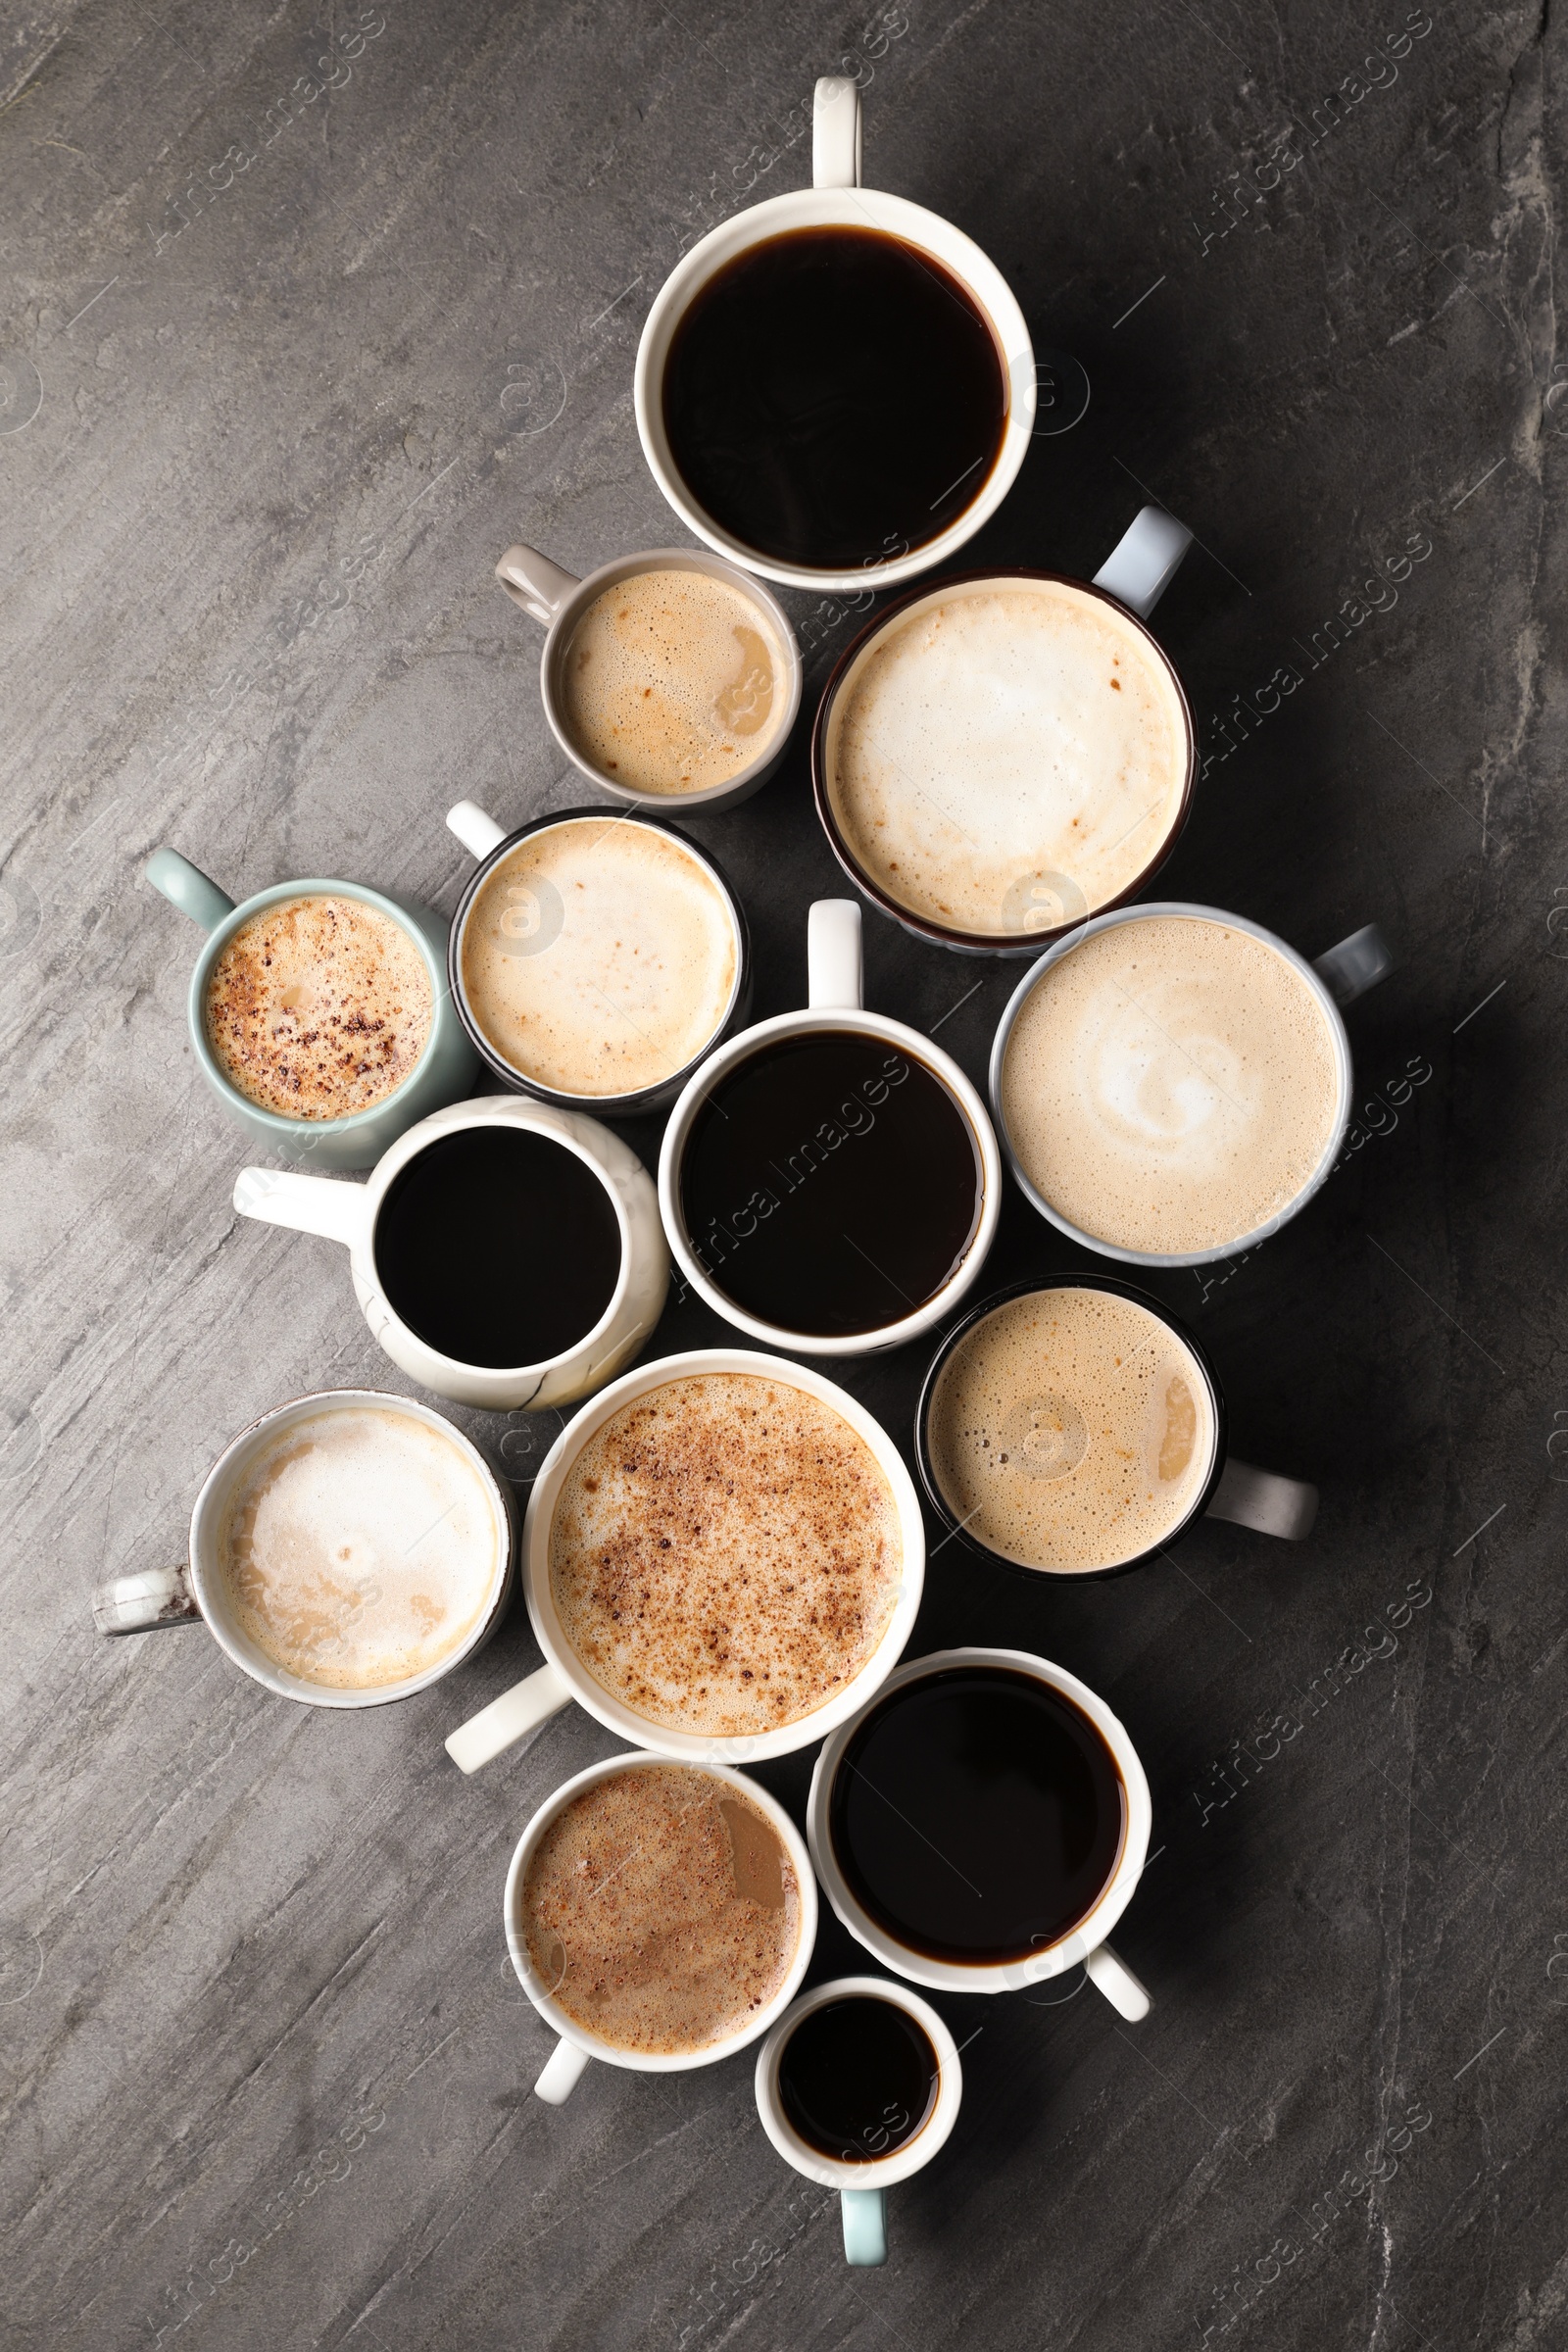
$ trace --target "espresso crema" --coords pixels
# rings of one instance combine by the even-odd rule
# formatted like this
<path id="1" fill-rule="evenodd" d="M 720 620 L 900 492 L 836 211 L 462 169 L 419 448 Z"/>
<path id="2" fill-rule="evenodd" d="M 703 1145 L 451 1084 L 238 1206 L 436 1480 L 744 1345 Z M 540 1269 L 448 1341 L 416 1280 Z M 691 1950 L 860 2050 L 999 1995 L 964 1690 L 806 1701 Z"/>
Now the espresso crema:
<path id="1" fill-rule="evenodd" d="M 918 918 L 969 936 L 999 937 L 1049 931 L 1119 900 L 1154 862 L 1181 816 L 1191 761 L 1186 710 L 1171 671 L 1144 632 L 1114 605 L 1070 583 L 1003 577 L 954 586 L 922 599 L 872 640 L 839 691 L 825 745 L 830 808 L 848 849 L 876 890 Z"/>
<path id="2" fill-rule="evenodd" d="M 1152 915 L 1110 924 L 1061 956 L 1044 972 L 1016 1017 L 1004 1052 L 1000 1088 L 1004 1121 L 1024 1173 L 1048 1202 L 1080 1231 L 1122 1249 L 1169 1255 L 1224 1250 L 1286 1211 L 1314 1175 L 1333 1141 L 1340 1112 L 1341 1081 L 1334 1035 L 1319 998 L 1292 962 L 1265 942 L 1219 920 Z"/>

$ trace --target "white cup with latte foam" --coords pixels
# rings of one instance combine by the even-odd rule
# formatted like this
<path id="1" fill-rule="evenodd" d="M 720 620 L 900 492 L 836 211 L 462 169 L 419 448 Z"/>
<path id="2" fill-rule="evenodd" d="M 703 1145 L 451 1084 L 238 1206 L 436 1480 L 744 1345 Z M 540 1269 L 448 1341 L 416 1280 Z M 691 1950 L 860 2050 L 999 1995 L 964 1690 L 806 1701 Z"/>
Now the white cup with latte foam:
<path id="1" fill-rule="evenodd" d="M 204 1622 L 234 1664 L 279 1696 L 333 1709 L 384 1704 L 421 1690 L 471 1656 L 495 1631 L 511 1594 L 516 1548 L 516 1511 L 510 1488 L 467 1438 L 425 1403 L 395 1395 L 356 1390 L 319 1393 L 293 1399 L 256 1420 L 227 1446 L 196 1496 L 184 1564 L 118 1577 L 94 1593 L 94 1622 L 103 1634 L 125 1635 Z"/>
<path id="2" fill-rule="evenodd" d="M 1008 1164 L 1031 1204 L 1073 1242 L 1131 1266 L 1185 1268 L 1236 1255 L 1266 1240 L 1305 1206 L 1334 1167 L 1349 1116 L 1354 1071 L 1341 1009 L 1393 968 L 1394 956 L 1374 925 L 1353 934 L 1312 963 L 1254 921 L 1214 908 L 1173 901 L 1120 909 L 1086 923 L 1047 951 L 1019 983 L 1000 1021 L 990 1062 L 990 1095 Z"/>
<path id="3" fill-rule="evenodd" d="M 923 1588 L 926 1538 L 917 1494 L 896 1444 L 856 1399 L 812 1368 L 758 1352 L 708 1349 L 653 1360 L 605 1389 L 563 1430 L 530 1490 L 522 1538 L 522 1576 L 529 1617 L 545 1662 L 451 1735 L 447 1751 L 464 1772 L 475 1772 L 574 1701 L 623 1740 L 692 1763 L 740 1763 L 782 1755 L 810 1744 L 858 1710 L 891 1673 L 912 1628 Z"/>

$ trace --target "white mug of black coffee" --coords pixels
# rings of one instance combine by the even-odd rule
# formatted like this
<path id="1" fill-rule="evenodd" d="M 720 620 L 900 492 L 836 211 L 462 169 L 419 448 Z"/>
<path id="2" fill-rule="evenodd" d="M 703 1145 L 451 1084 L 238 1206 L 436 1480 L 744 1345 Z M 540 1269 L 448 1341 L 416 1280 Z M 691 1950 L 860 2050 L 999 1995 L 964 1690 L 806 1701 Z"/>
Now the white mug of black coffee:
<path id="1" fill-rule="evenodd" d="M 669 1269 L 652 1180 L 631 1149 L 598 1121 L 512 1097 L 491 1096 L 453 1105 L 406 1132 L 362 1185 L 260 1167 L 243 1169 L 234 1187 L 233 1205 L 244 1216 L 348 1246 L 356 1297 L 373 1335 L 399 1367 L 436 1393 L 494 1412 L 548 1408 L 572 1403 L 619 1372 L 655 1328 L 662 1309 Z"/>
<path id="2" fill-rule="evenodd" d="M 419 1691 L 473 1654 L 495 1630 L 510 1596 L 516 1549 L 516 1513 L 510 1488 L 464 1434 L 420 1401 L 375 1392 L 338 1391 L 298 1397 L 259 1418 L 227 1446 L 195 1498 L 185 1564 L 117 1577 L 94 1593 L 94 1621 L 102 1634 L 124 1635 L 205 1622 L 233 1663 L 276 1694 L 321 1707 L 350 1708 L 385 1703 Z"/>
<path id="3" fill-rule="evenodd" d="M 844 1356 L 885 1351 L 923 1334 L 961 1300 L 979 1275 L 1000 1220 L 1000 1157 L 985 1106 L 957 1064 L 914 1029 L 861 1007 L 860 908 L 852 901 L 813 904 L 808 922 L 808 1008 L 763 1021 L 727 1040 L 691 1078 L 665 1127 L 659 1173 L 661 1207 L 672 1251 L 688 1281 L 717 1313 L 756 1339 L 797 1352 Z"/>
<path id="4" fill-rule="evenodd" d="M 749 935 L 741 903 L 713 858 L 671 828 L 641 813 L 570 809 L 538 818 L 509 834 L 470 800 L 449 811 L 447 826 L 479 860 L 449 929 L 447 964 L 451 998 L 464 1028 L 490 1069 L 509 1086 L 567 1110 L 623 1118 L 666 1108 L 710 1047 L 748 1016 L 752 986 Z"/>
<path id="5" fill-rule="evenodd" d="M 802 662 L 794 629 L 778 601 L 745 570 L 707 550 L 658 550 L 617 558 L 580 580 L 527 545 L 515 544 L 499 560 L 495 576 L 510 597 L 548 630 L 541 658 L 541 697 L 555 739 L 573 766 L 609 798 L 637 808 L 714 812 L 746 801 L 775 774 L 784 757 L 802 699 Z"/>
<path id="6" fill-rule="evenodd" d="M 1066 1671 L 1027 1652 L 966 1647 L 930 1654 L 900 1667 L 868 1708 L 827 1740 L 816 1764 L 808 1802 L 808 1837 L 813 1863 L 833 1910 L 852 1935 L 894 1974 L 933 1989 L 1000 1993 L 1046 1981 L 1079 1964 L 1119 2014 L 1138 2023 L 1152 2006 L 1146 1989 L 1105 1940 L 1133 1897 L 1146 1857 L 1152 1816 L 1147 1778 L 1127 1732 L 1101 1698 Z"/>
<path id="7" fill-rule="evenodd" d="M 878 2267 L 887 2261 L 885 2190 L 930 2164 L 953 2132 L 962 2098 L 962 2067 L 950 2031 L 932 2007 L 905 1984 L 863 1975 L 821 1984 L 797 1999 L 774 2026 L 758 2056 L 755 2089 L 760 2118 L 777 2153 L 807 2178 L 839 2190 L 846 2259 L 853 2267 Z"/>
<path id="8" fill-rule="evenodd" d="M 1204 1348 L 1158 1301 L 1115 1278 L 1068 1274 L 1022 1281 L 979 1303 L 946 1335 L 929 1367 L 916 1409 L 916 1454 L 923 1486 L 949 1530 L 981 1556 L 1044 1577 L 1088 1579 L 1122 1573 L 1159 1557 L 1203 1513 L 1289 1541 L 1307 1537 L 1319 1504 L 1316 1487 L 1227 1457 L 1224 1393 Z"/>
<path id="9" fill-rule="evenodd" d="M 838 591 L 894 585 L 951 558 L 1000 507 L 1029 448 L 1037 391 L 1028 328 L 1005 280 L 980 248 L 948 220 L 905 199 L 860 187 L 860 99 L 853 81 L 831 76 L 815 84 L 813 187 L 769 199 L 719 223 L 681 259 L 653 303 L 638 349 L 634 390 L 639 438 L 661 491 L 696 537 L 740 565 L 798 588 Z"/>
<path id="10" fill-rule="evenodd" d="M 766 2033 L 792 1998 L 809 1963 L 818 1921 L 815 1886 L 804 1841 L 779 1803 L 754 1782 L 724 1765 L 622 1755 L 587 1768 L 558 1789 L 534 1815 L 514 1851 L 506 1886 L 505 1922 L 509 1953 L 528 1998 L 561 2038 L 533 2087 L 548 2104 L 564 2103 L 592 2058 L 634 2072 L 670 2073 L 714 2064 Z"/>

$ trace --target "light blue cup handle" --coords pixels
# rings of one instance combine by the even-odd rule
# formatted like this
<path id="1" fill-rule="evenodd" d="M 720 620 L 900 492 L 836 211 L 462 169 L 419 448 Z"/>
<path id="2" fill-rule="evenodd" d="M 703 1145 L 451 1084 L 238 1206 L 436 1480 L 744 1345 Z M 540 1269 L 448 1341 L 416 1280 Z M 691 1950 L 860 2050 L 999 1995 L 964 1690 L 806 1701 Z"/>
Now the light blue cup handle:
<path id="1" fill-rule="evenodd" d="M 846 2188 L 841 2191 L 842 2221 L 846 2260 L 856 2267 L 878 2267 L 886 2264 L 887 2252 L 884 2191 L 879 2188 Z"/>
<path id="2" fill-rule="evenodd" d="M 171 848 L 157 850 L 144 868 L 146 879 L 181 912 L 210 933 L 233 911 L 235 903 L 207 876 Z"/>

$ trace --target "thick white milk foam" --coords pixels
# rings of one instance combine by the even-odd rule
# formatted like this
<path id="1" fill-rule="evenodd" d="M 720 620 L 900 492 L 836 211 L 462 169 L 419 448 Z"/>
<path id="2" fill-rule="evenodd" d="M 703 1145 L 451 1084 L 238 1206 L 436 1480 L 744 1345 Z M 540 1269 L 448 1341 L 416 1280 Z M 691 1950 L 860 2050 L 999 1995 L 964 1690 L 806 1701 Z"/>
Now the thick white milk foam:
<path id="1" fill-rule="evenodd" d="M 413 1416 L 377 1407 L 347 1405 L 327 1408 L 290 1427 L 250 1462 L 229 1499 L 219 1543 L 220 1564 L 243 1633 L 284 1672 L 302 1681 L 339 1689 L 378 1688 L 418 1676 L 457 1649 L 474 1629 L 494 1593 L 501 1541 L 490 1492 L 471 1460 L 457 1445 Z"/>
<path id="2" fill-rule="evenodd" d="M 971 936 L 1019 936 L 1100 909 L 1126 894 L 1155 859 L 1179 819 L 1191 761 L 1185 708 L 1169 668 L 1136 624 L 1105 600 L 1066 583 L 1002 578 L 938 592 L 892 624 L 845 683 L 830 722 L 827 761 L 830 807 L 852 854 L 873 884 L 910 912 Z"/>
<path id="3" fill-rule="evenodd" d="M 1221 1248 L 1253 1233 L 1292 1203 L 1316 1171 L 1332 1139 L 1340 1106 L 1339 1067 L 1331 1026 L 1314 993 L 1294 965 L 1264 942 L 1219 921 L 1163 915 L 1114 923 L 1063 955 L 1038 982 L 1014 1022 L 1003 1062 L 1003 1117 L 1023 1168 L 1044 1198 L 1081 1231 L 1122 1248 L 1171 1255 Z"/>

